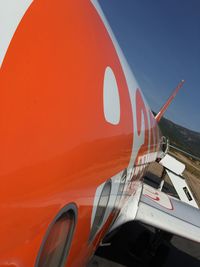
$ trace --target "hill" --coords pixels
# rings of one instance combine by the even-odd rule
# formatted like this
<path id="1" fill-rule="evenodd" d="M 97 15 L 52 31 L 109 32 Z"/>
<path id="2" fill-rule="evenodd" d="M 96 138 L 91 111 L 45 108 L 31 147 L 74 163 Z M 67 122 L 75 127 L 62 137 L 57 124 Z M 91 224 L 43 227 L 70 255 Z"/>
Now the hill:
<path id="1" fill-rule="evenodd" d="M 160 127 L 163 134 L 164 135 L 169 138 L 170 142 L 170 144 L 174 145 L 185 151 L 194 155 L 200 158 L 200 133 L 193 131 L 176 124 L 173 122 L 165 118 L 162 118 L 159 124 Z"/>

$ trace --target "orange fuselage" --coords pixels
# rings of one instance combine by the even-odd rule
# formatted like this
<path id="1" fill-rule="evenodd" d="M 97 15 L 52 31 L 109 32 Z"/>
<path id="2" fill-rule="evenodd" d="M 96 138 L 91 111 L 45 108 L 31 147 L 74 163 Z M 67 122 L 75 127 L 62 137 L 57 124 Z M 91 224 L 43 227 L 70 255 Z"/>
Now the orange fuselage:
<path id="1" fill-rule="evenodd" d="M 140 179 L 147 163 L 156 159 L 159 148 L 159 134 L 155 120 L 137 84 L 130 85 L 115 43 L 104 22 L 93 3 L 89 1 L 46 1 L 34 0 L 20 22 L 9 46 L 1 67 L 0 85 L 1 97 L 0 125 L 1 129 L 0 145 L 1 149 L 0 162 L 0 175 L 1 179 L 0 194 L 0 211 L 1 215 L 0 230 L 0 267 L 33 267 L 35 263 L 42 241 L 49 225 L 58 212 L 69 203 L 73 203 L 77 206 L 78 218 L 66 266 L 84 266 L 100 242 L 110 225 L 116 218 L 116 213 L 110 215 L 94 239 L 90 241 L 91 219 L 95 195 L 97 187 L 118 173 L 126 169 L 131 175 L 128 180 L 130 186 L 125 188 L 123 194 L 130 195 L 136 191 L 136 181 Z M 104 87 L 105 71 L 108 65 L 114 75 L 117 83 L 120 102 L 120 119 L 118 123 L 111 123 L 105 118 L 103 87 Z"/>

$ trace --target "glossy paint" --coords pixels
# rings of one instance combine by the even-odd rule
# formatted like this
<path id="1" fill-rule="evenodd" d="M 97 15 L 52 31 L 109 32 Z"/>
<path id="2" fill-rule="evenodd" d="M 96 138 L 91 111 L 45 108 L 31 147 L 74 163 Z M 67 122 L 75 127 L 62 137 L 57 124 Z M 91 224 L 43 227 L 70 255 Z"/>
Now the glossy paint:
<path id="1" fill-rule="evenodd" d="M 34 0 L 16 25 L 12 38 L 3 52 L 0 79 L 0 125 L 1 129 L 0 144 L 1 149 L 0 162 L 0 211 L 1 215 L 0 230 L 0 267 L 34 267 L 44 236 L 49 226 L 61 209 L 69 203 L 74 203 L 78 211 L 77 222 L 66 266 L 84 266 L 87 262 L 119 214 L 121 209 L 137 194 L 138 184 L 148 163 L 155 160 L 159 150 L 160 136 L 156 122 L 141 92 L 97 2 L 93 1 Z M 111 179 L 112 183 L 112 195 L 101 226 L 93 239 L 89 239 L 95 214 L 96 204 L 104 183 Z M 109 88 L 115 84 L 115 98 L 110 97 Z M 120 187 L 120 180 L 125 169 L 127 174 L 124 180 L 125 185 Z M 121 197 L 116 199 L 120 191 Z M 14 12 L 17 14 L 17 4 Z"/>

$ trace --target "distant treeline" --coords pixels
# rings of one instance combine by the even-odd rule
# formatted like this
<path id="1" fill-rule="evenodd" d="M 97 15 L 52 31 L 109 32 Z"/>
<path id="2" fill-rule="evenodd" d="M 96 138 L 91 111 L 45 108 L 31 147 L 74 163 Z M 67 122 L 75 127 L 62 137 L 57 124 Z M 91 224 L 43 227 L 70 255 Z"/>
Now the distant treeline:
<path id="1" fill-rule="evenodd" d="M 195 156 L 200 158 L 200 133 L 193 131 L 178 125 L 167 119 L 163 118 L 162 118 L 159 124 L 160 127 L 163 134 L 164 135 L 169 138 L 171 144 L 176 146 L 185 151 L 194 155 Z"/>

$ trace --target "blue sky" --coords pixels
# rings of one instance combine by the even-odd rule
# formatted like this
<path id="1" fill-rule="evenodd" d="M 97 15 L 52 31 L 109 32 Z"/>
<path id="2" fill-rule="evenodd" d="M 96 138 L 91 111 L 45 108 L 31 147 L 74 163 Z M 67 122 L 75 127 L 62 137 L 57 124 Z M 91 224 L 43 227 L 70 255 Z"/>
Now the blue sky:
<path id="1" fill-rule="evenodd" d="M 186 81 L 183 88 L 179 93 L 164 116 L 181 125 L 196 131 L 200 132 L 200 0 L 156 0 L 152 1 L 146 0 L 99 0 L 105 14 L 125 55 L 142 90 L 151 108 L 157 112 L 169 96 L 180 80 L 185 79 Z"/>

